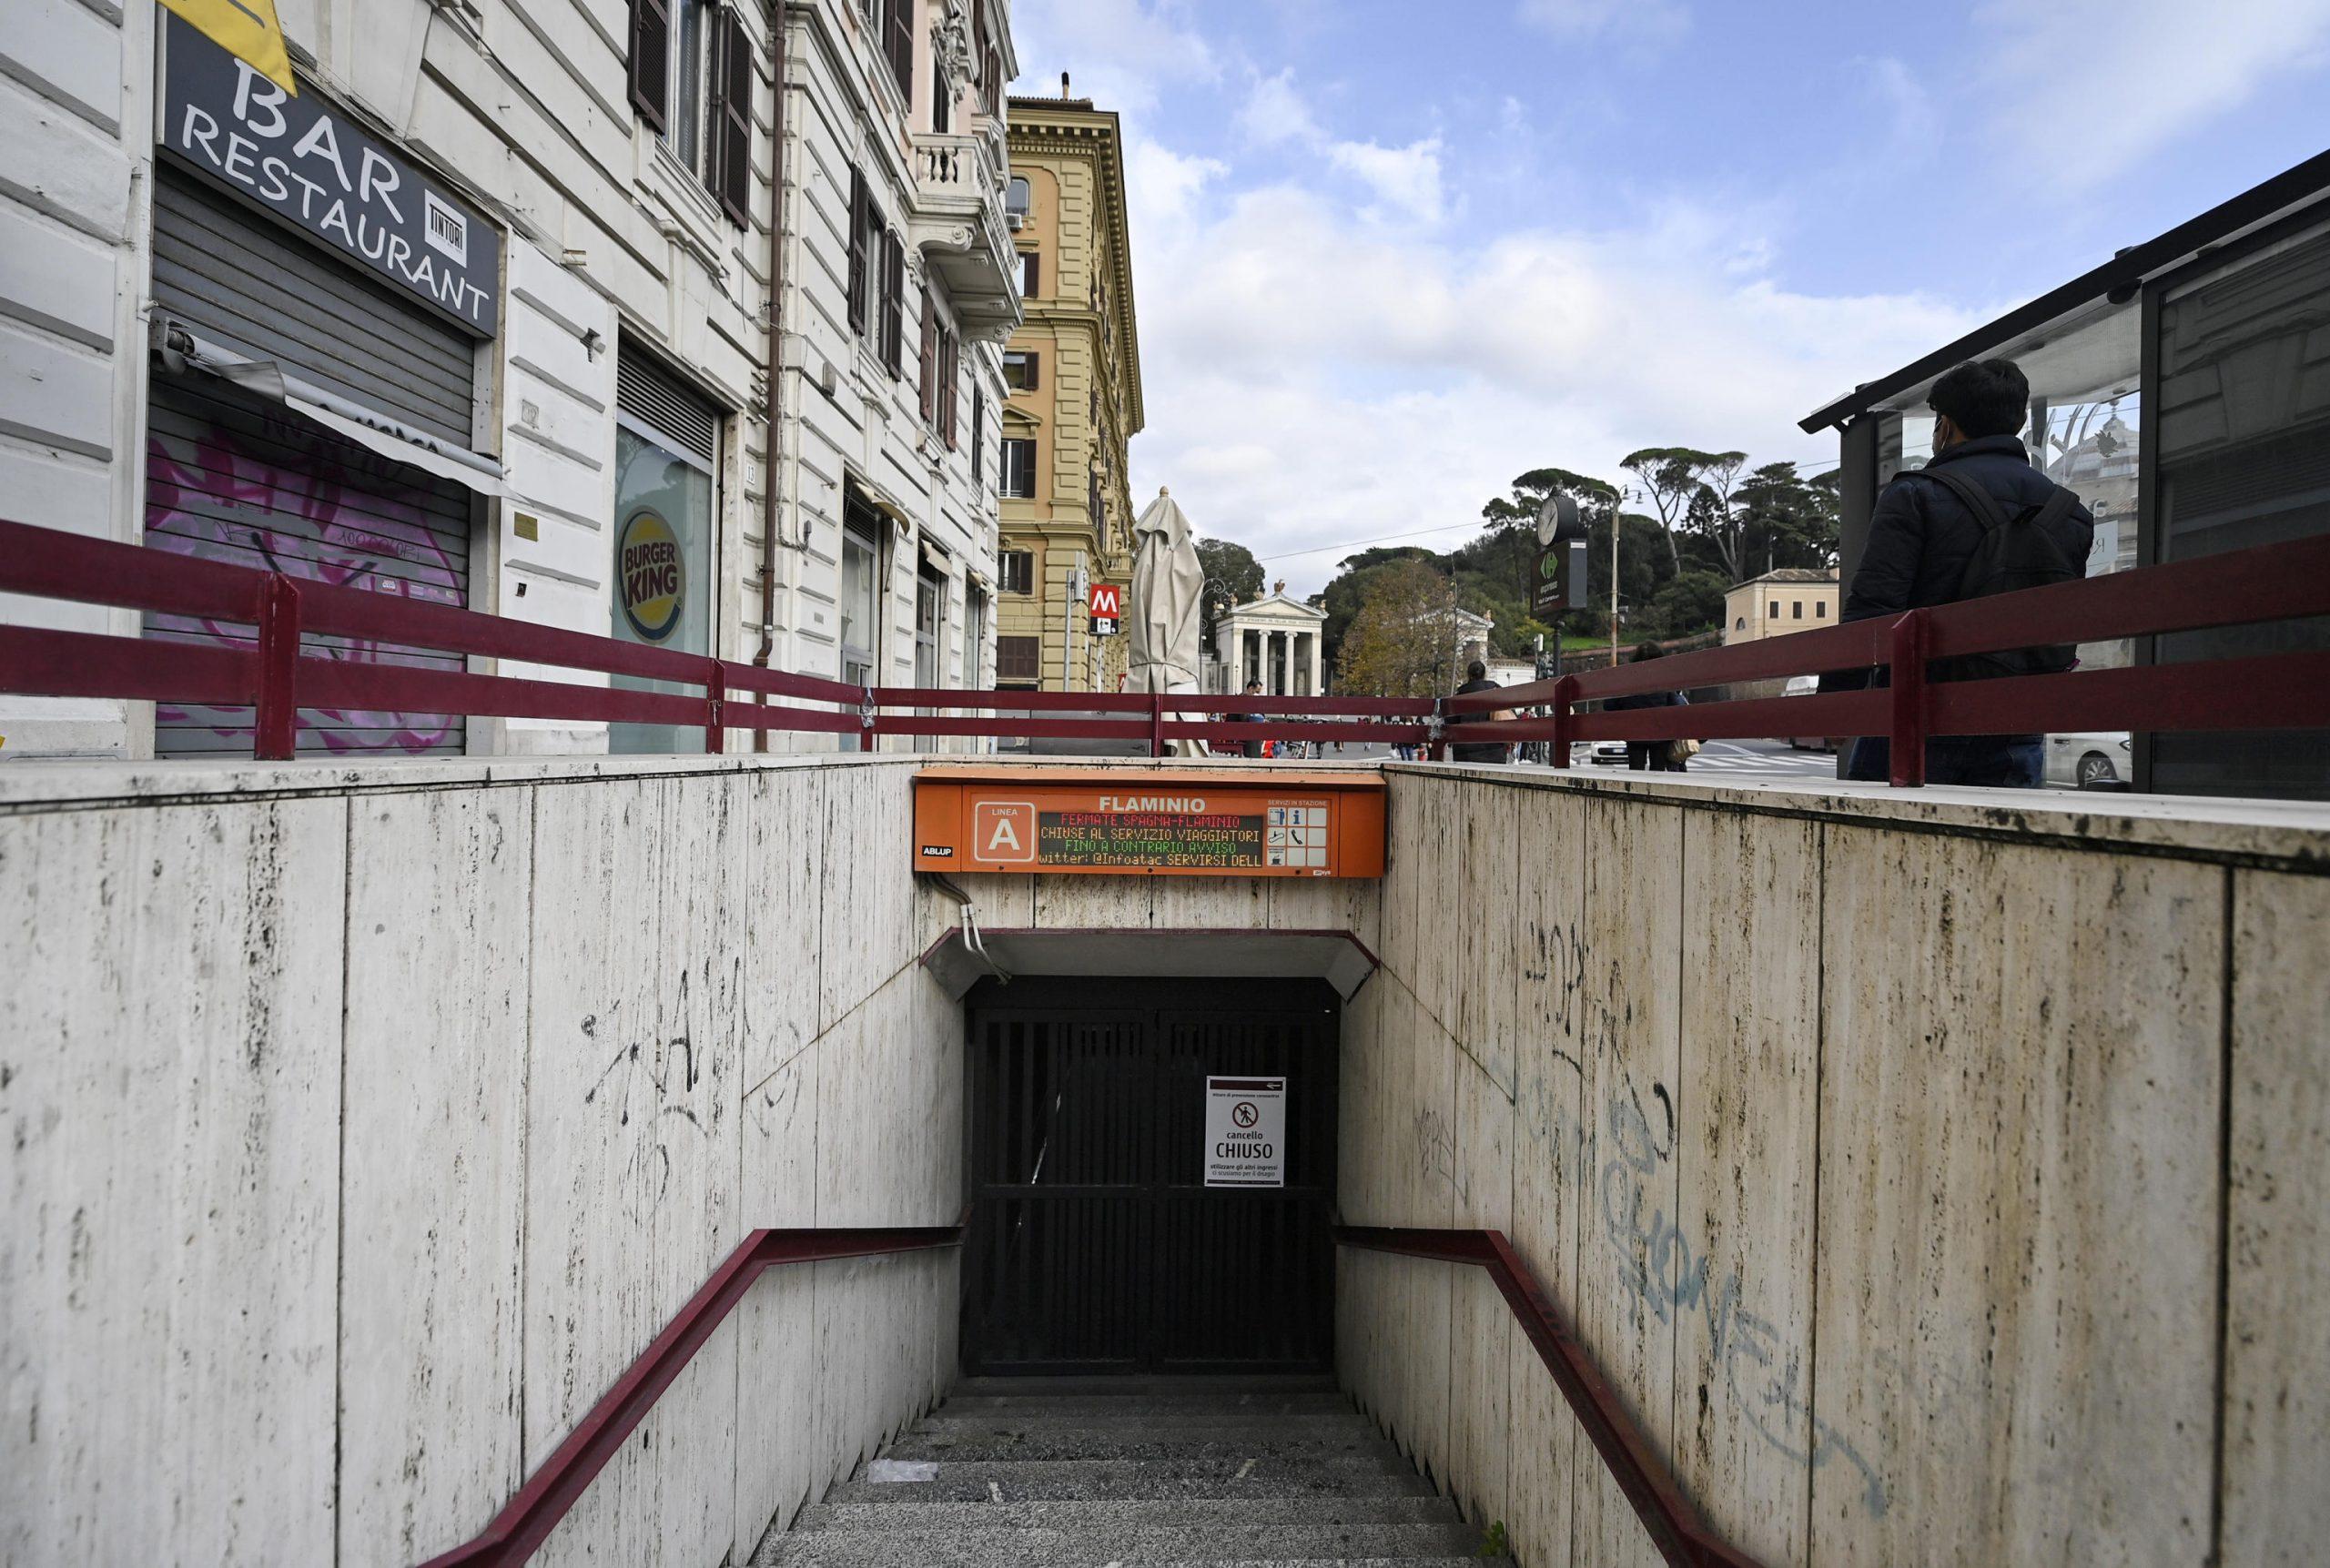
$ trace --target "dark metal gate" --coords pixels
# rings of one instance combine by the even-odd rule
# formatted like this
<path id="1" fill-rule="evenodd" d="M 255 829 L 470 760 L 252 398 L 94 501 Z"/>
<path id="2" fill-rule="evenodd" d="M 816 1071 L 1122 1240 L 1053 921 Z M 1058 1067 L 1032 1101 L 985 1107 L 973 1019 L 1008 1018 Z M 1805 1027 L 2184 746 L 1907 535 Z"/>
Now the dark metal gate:
<path id="1" fill-rule="evenodd" d="M 962 1358 L 971 1373 L 1323 1370 L 1332 1363 L 1333 1256 L 1329 1231 L 1334 1188 L 1339 998 L 1321 981 L 1020 980 L 1004 988 L 987 983 L 967 1002 L 971 1178 L 976 1203 L 967 1249 Z M 1209 1189 L 1203 1185 L 1205 1079 L 1211 1075 L 1287 1079 L 1286 1186 L 1279 1189 Z"/>

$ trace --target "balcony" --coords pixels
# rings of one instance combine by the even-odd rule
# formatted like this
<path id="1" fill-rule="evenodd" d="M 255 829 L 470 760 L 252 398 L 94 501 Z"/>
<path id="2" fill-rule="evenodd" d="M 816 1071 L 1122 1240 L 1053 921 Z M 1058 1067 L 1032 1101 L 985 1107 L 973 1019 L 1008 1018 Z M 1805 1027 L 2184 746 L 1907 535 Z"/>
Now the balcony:
<path id="1" fill-rule="evenodd" d="M 918 135 L 913 139 L 917 191 L 909 223 L 909 239 L 948 291 L 967 339 L 1001 342 L 1021 321 L 1018 260 L 1003 209 L 1005 167 L 1001 125 L 990 120 L 980 132 Z"/>

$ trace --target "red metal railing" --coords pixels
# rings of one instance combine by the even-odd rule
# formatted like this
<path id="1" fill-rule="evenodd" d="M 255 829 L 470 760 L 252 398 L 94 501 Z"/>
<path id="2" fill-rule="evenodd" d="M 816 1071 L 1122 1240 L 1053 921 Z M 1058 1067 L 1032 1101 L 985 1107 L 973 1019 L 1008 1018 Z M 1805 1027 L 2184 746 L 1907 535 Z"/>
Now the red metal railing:
<path id="1" fill-rule="evenodd" d="M 960 1243 L 963 1223 L 928 1228 L 755 1230 L 727 1259 L 478 1537 L 426 1563 L 421 1568 L 517 1568 L 542 1544 L 665 1390 L 768 1268 L 789 1264 L 858 1258 L 947 1247 Z"/>
<path id="2" fill-rule="evenodd" d="M 1549 740 L 1558 762 L 1571 742 L 1745 738 L 1794 735 L 1889 736 L 1891 784 L 1908 788 L 1924 783 L 1925 740 L 1936 736 L 2126 729 L 2159 731 L 2258 730 L 2330 727 L 2330 652 L 2310 652 L 1956 683 L 1930 682 L 1928 662 L 1980 653 L 2330 615 L 2330 535 L 1947 605 L 1444 701 L 1446 742 Z M 1883 666 L 1890 685 L 1869 690 L 1587 713 L 1572 711 L 1586 701 Z M 1548 717 L 1464 722 L 1464 715 L 1538 705 L 1551 708 Z"/>
<path id="3" fill-rule="evenodd" d="M 1584 1347 L 1564 1325 L 1541 1283 L 1501 1231 L 1338 1226 L 1332 1234 L 1340 1245 L 1484 1268 L 1489 1273 L 1611 1474 L 1665 1560 L 1675 1568 L 1761 1568 L 1755 1560 L 1724 1543 L 1711 1533 L 1666 1463 Z"/>
<path id="4" fill-rule="evenodd" d="M 0 522 L 0 592 L 184 616 L 236 628 L 215 644 L 0 625 L 0 691 L 28 695 L 143 699 L 254 710 L 254 754 L 264 761 L 291 757 L 301 710 L 360 709 L 678 726 L 700 731 L 705 753 L 722 752 L 729 731 L 855 734 L 867 747 L 884 735 L 1120 741 L 1161 756 L 1175 741 L 1301 740 L 1422 745 L 1547 740 L 1560 766 L 1571 742 L 1745 738 L 1808 734 L 1890 737 L 1893 784 L 1922 784 L 1929 736 L 2122 729 L 2179 731 L 2330 727 L 2330 652 L 2308 652 L 1963 683 L 1930 683 L 1928 662 L 1973 653 L 2330 616 L 2330 536 L 2289 542 L 1464 696 L 1432 699 L 1008 692 L 858 685 L 690 654 L 15 523 Z M 600 683 L 431 670 L 302 650 L 302 636 L 345 638 L 654 683 L 685 691 L 622 689 Z M 1615 712 L 1575 711 L 1608 698 L 1842 671 L 1884 669 L 1890 684 L 1864 690 Z M 1495 721 L 1481 715 L 1504 708 L 1549 709 L 1545 715 Z M 1222 709 L 1265 715 L 1260 722 L 1221 718 Z"/>

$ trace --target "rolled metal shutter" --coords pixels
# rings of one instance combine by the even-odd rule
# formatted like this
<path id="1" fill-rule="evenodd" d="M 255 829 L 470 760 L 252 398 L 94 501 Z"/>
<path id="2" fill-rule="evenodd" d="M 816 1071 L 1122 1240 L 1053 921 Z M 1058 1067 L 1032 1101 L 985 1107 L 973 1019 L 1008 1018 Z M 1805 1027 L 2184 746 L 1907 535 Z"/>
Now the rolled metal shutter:
<path id="1" fill-rule="evenodd" d="M 157 368 L 150 394 L 146 533 L 150 547 L 462 608 L 469 604 L 472 497 L 460 485 L 373 453 L 208 375 L 169 376 Z M 280 361 L 304 379 L 464 447 L 472 440 L 473 343 L 450 324 L 180 172 L 163 167 L 156 183 L 153 286 L 157 307 L 237 355 Z M 298 750 L 310 755 L 460 752 L 466 739 L 460 715 L 301 710 Z M 248 752 L 253 736 L 251 710 L 157 705 L 155 745 L 161 755 Z M 391 644 L 309 637 L 304 651 L 350 660 L 461 671 L 463 659 Z M 157 639 L 248 644 L 252 628 L 149 614 L 146 632 Z"/>

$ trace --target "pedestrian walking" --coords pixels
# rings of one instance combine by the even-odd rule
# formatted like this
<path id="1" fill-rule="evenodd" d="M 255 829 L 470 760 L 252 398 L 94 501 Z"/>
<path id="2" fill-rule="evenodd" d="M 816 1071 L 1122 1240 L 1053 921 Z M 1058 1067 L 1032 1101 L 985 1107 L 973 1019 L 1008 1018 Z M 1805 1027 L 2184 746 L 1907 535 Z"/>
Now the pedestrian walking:
<path id="1" fill-rule="evenodd" d="M 1696 741 L 1626 741 L 1628 766 L 1633 771 L 1656 771 L 1687 772 L 1687 758 L 1698 749 Z M 1687 705 L 1687 697 L 1678 692 L 1652 692 L 1620 696 L 1605 702 L 1605 711 L 1626 711 Z M 1664 657 L 1666 650 L 1656 642 L 1646 642 L 1634 649 L 1629 663 L 1639 663 Z"/>
<path id="2" fill-rule="evenodd" d="M 1923 467 L 1898 474 L 1876 501 L 1864 553 L 1844 599 L 1841 620 L 1858 621 L 2083 577 L 2095 524 L 2079 497 L 2036 469 L 2020 436 L 2031 408 L 2028 380 L 2013 360 L 1996 359 L 1960 364 L 1939 379 L 1927 400 L 1935 417 L 1934 454 Z M 2036 788 L 2043 777 L 2041 735 L 1935 736 L 1927 743 L 1926 776 L 1928 783 Z M 2076 664 L 2075 650 L 2066 645 L 1939 661 L 1930 678 L 1954 681 L 2061 672 Z M 1882 781 L 1889 774 L 1889 741 L 1873 737 L 1855 740 L 1848 752 L 1843 777 Z M 1822 690 L 1858 689 L 1871 683 L 1867 671 L 1823 677 Z"/>
<path id="3" fill-rule="evenodd" d="M 1243 757 L 1258 759 L 1267 756 L 1267 742 L 1258 739 L 1247 739 L 1241 744 Z M 1262 723 L 1265 716 L 1258 712 L 1228 714 L 1230 721 L 1236 723 Z M 1250 680 L 1244 684 L 1243 693 L 1247 697 L 1260 697 L 1262 693 L 1262 683 L 1258 680 Z"/>
<path id="4" fill-rule="evenodd" d="M 1510 758 L 1510 746 L 1504 743 L 1459 743 L 1450 748 L 1451 760 L 1462 763 L 1505 764 Z M 1455 689 L 1458 696 L 1480 692 L 1499 690 L 1497 683 L 1488 679 L 1484 663 L 1476 659 L 1468 664 L 1466 681 Z M 1459 723 L 1482 719 L 1504 720 L 1514 717 L 1511 709 L 1496 709 L 1483 714 L 1460 716 Z"/>

